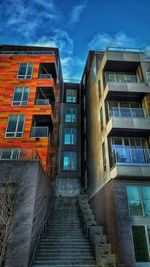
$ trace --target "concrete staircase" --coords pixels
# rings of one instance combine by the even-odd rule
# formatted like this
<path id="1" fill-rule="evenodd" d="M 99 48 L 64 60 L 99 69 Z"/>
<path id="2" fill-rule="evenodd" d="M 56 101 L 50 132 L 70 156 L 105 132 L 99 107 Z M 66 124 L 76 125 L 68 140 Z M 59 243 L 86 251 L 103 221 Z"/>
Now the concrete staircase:
<path id="1" fill-rule="evenodd" d="M 41 236 L 40 244 L 36 254 L 36 257 L 33 265 L 31 266 L 44 267 L 95 267 L 96 265 L 92 250 L 88 239 L 83 234 L 80 222 L 79 215 L 79 209 L 77 205 L 77 197 L 60 197 L 56 199 L 54 210 L 52 216 L 48 219 L 48 223 L 45 235 Z"/>

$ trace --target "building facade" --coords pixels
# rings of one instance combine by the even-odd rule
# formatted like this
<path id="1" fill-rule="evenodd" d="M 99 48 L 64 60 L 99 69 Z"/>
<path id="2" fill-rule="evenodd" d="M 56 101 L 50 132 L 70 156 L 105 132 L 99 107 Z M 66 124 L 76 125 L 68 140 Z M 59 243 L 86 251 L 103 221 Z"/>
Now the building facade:
<path id="1" fill-rule="evenodd" d="M 64 83 L 63 93 L 61 105 L 61 119 L 59 135 L 60 144 L 59 149 L 58 166 L 58 173 L 56 186 L 57 190 L 57 195 L 68 196 L 74 196 L 81 193 L 81 159 L 80 161 L 81 154 L 80 148 L 81 146 L 81 137 L 80 126 L 81 122 L 80 107 L 80 87 L 78 83 Z"/>
<path id="2" fill-rule="evenodd" d="M 103 225 L 108 236 L 108 241 L 111 243 L 113 251 L 116 255 L 118 265 L 123 264 L 128 267 L 146 267 L 150 266 L 150 174 L 150 102 L 150 60 L 142 50 L 114 49 L 112 48 L 105 51 L 90 51 L 86 63 L 81 83 L 82 99 L 82 163 L 82 183 L 87 191 L 90 203 L 92 207 L 98 223 Z"/>
<path id="3" fill-rule="evenodd" d="M 59 127 L 59 111 L 61 99 L 62 77 L 59 53 L 58 49 L 49 48 L 14 46 L 0 46 L 0 77 L 1 75 L 0 86 L 1 91 L 0 98 L 0 147 L 1 151 L 0 155 L 1 159 L 30 159 L 39 157 L 44 169 L 49 177 L 52 179 L 55 177 L 55 167 L 56 157 L 57 139 Z"/>

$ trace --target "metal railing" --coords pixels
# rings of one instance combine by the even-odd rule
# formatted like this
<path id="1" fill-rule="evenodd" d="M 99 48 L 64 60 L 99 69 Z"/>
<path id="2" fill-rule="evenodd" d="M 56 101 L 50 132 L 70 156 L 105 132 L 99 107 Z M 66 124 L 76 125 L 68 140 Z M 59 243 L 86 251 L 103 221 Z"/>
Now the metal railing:
<path id="1" fill-rule="evenodd" d="M 132 164 L 134 165 L 139 164 L 137 165 L 143 164 L 150 164 L 150 149 L 135 148 L 131 148 L 124 147 L 120 148 L 115 148 L 112 150 L 111 159 L 112 166 L 117 163 L 121 165 L 127 164 L 132 165 Z"/>
<path id="2" fill-rule="evenodd" d="M 52 74 L 47 74 L 49 73 L 45 74 L 39 74 L 39 78 L 42 79 L 53 79 L 52 76 Z"/>
<path id="3" fill-rule="evenodd" d="M 30 148 L 0 148 L 0 160 L 29 160 L 40 159 L 40 158 L 36 149 Z"/>
<path id="4" fill-rule="evenodd" d="M 41 235 L 44 234 L 45 234 L 46 230 L 46 225 L 47 227 L 48 220 L 53 211 L 55 202 L 55 196 L 54 194 L 51 200 L 50 207 L 48 213 L 45 213 L 42 224 L 41 224 L 39 229 L 38 234 L 35 245 L 32 256 L 31 261 L 29 265 L 29 267 L 32 267 L 33 266 L 36 254 L 36 252 L 38 249 L 40 243 Z"/>
<path id="5" fill-rule="evenodd" d="M 132 48 L 118 47 L 108 47 L 107 46 L 106 51 L 119 52 L 124 52 L 139 53 L 144 53 L 144 49 L 140 48 Z"/>
<path id="6" fill-rule="evenodd" d="M 32 127 L 31 133 L 31 137 L 39 138 L 44 137 L 49 137 L 49 128 L 47 127 Z"/>
<path id="7" fill-rule="evenodd" d="M 137 76 L 134 74 L 127 73 L 111 72 L 105 72 L 105 79 L 106 83 L 109 82 L 124 83 L 139 83 L 138 79 L 137 81 Z"/>
<path id="8" fill-rule="evenodd" d="M 0 55 L 55 55 L 55 52 L 53 51 L 0 51 Z"/>
<path id="9" fill-rule="evenodd" d="M 49 105 L 50 104 L 49 99 L 36 99 L 36 103 L 34 104 L 39 105 Z"/>
<path id="10" fill-rule="evenodd" d="M 145 110 L 141 108 L 126 108 L 112 107 L 109 111 L 109 118 L 114 117 L 125 117 L 140 118 L 144 118 L 149 117 L 148 112 Z"/>

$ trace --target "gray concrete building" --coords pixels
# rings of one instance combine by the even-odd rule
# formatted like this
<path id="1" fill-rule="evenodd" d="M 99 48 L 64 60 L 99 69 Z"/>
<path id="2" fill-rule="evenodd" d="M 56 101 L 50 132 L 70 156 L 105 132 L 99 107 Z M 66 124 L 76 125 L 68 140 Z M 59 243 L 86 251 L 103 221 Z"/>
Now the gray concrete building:
<path id="1" fill-rule="evenodd" d="M 98 223 L 103 225 L 106 233 L 108 234 L 108 241 L 112 244 L 112 249 L 116 256 L 118 266 L 122 265 L 128 267 L 150 267 L 150 148 L 150 101 L 150 59 L 144 51 L 139 49 L 122 49 L 110 48 L 105 51 L 90 51 L 88 55 L 81 82 L 81 104 L 82 110 L 81 114 L 82 124 L 82 184 L 88 195 L 88 198 Z"/>

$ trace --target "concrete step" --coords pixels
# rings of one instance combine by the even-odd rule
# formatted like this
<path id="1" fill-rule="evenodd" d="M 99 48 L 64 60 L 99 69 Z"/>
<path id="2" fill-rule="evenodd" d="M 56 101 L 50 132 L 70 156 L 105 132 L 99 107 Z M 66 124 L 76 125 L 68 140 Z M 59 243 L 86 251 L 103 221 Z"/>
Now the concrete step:
<path id="1" fill-rule="evenodd" d="M 64 266 L 63 262 L 62 264 L 57 264 L 51 265 L 53 264 L 49 265 L 45 264 L 46 263 L 40 264 L 36 264 L 36 263 L 32 266 L 39 267 L 63 267 L 61 266 L 70 267 L 96 267 L 96 265 L 94 264 L 85 264 L 83 265 L 79 264 L 81 265 L 77 264 L 78 265 L 74 264 L 68 264 L 70 265 L 66 264 Z"/>
<path id="2" fill-rule="evenodd" d="M 65 259 L 65 260 L 62 259 L 58 260 L 60 259 L 56 260 L 58 259 L 54 260 L 47 259 L 41 260 L 37 260 L 36 258 L 35 263 L 36 264 L 42 264 L 42 263 L 46 264 L 50 264 L 50 266 L 53 264 L 57 264 L 55 263 L 64 265 L 67 264 L 72 264 L 74 266 L 76 264 L 88 264 L 86 263 L 91 264 L 95 264 L 95 260 L 94 262 L 93 258 L 91 259 L 83 259 L 79 260 L 81 259 L 72 260 L 68 259 L 69 260 Z"/>

